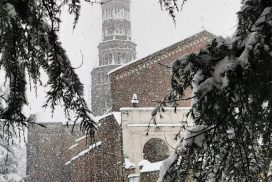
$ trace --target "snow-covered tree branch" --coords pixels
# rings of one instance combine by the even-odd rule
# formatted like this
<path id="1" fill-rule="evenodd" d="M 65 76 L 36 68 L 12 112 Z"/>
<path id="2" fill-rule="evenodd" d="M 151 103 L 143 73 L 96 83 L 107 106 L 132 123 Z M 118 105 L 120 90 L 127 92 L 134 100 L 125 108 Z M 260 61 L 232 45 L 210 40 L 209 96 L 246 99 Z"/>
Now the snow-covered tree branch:
<path id="1" fill-rule="evenodd" d="M 165 162 L 168 167 L 162 170 L 160 179 L 166 181 L 184 181 L 189 178 L 198 181 L 266 181 L 271 180 L 271 169 L 268 169 L 272 159 L 272 109 L 272 1 L 264 0 L 245 0 L 240 12 L 238 12 L 238 26 L 235 35 L 231 38 L 226 38 L 218 37 L 212 41 L 210 45 L 205 49 L 196 54 L 194 53 L 181 58 L 172 63 L 172 86 L 176 93 L 175 97 L 180 98 L 185 90 L 189 88 L 193 89 L 193 106 L 189 113 L 195 122 L 195 126 L 189 128 L 183 140 L 176 152 L 175 159 L 171 158 Z"/>
<path id="2" fill-rule="evenodd" d="M 43 69 L 48 75 L 49 79 L 47 83 L 50 89 L 47 93 L 47 102 L 45 106 L 49 105 L 53 109 L 59 103 L 63 104 L 65 113 L 69 116 L 69 112 L 73 111 L 76 116 L 73 122 L 80 121 L 83 132 L 93 135 L 96 129 L 96 125 L 91 112 L 88 108 L 83 96 L 83 86 L 75 72 L 58 38 L 58 34 L 60 21 L 60 16 L 62 7 L 67 6 L 70 13 L 75 15 L 74 26 L 77 23 L 80 10 L 80 1 L 63 0 L 58 2 L 54 1 L 46 1 L 42 0 L 38 1 L 20 0 L 5 1 L 1 0 L 0 5 L 0 69 L 5 71 L 10 93 L 7 99 L 7 106 L 1 110 L 0 117 L 1 121 L 8 123 L 8 125 L 13 126 L 12 123 L 23 125 L 32 122 L 22 112 L 22 107 L 27 104 L 26 91 L 26 74 L 32 79 L 36 88 L 40 81 L 40 70 Z"/>

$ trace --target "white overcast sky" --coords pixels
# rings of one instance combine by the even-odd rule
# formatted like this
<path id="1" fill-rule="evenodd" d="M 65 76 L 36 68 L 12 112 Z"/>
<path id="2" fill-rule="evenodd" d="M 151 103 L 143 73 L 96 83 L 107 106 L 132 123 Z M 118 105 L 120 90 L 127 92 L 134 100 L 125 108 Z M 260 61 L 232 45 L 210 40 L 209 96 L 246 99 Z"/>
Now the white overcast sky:
<path id="1" fill-rule="evenodd" d="M 203 30 L 203 28 L 216 35 L 231 36 L 234 32 L 236 28 L 237 22 L 236 12 L 240 9 L 240 0 L 188 0 L 184 6 L 183 11 L 176 14 L 176 26 L 166 11 L 162 11 L 158 2 L 158 0 L 132 0 L 131 5 L 132 40 L 137 44 L 136 50 L 137 54 L 137 59 L 142 58 L 172 44 L 180 41 Z M 90 73 L 93 67 L 98 65 L 98 52 L 97 47 L 102 38 L 102 24 L 101 7 L 98 5 L 91 5 L 82 1 L 83 2 L 79 22 L 74 31 L 72 29 L 73 17 L 65 13 L 62 17 L 61 29 L 59 35 L 64 48 L 66 49 L 72 63 L 73 67 L 78 67 L 81 63 L 82 57 L 80 51 L 82 52 L 84 61 L 83 66 L 76 70 L 81 80 L 85 86 L 85 93 L 89 92 L 90 80 Z M 34 99 L 33 97 L 29 100 L 32 105 L 32 112 L 39 110 L 39 105 L 42 105 L 41 99 Z M 43 97 L 45 94 L 38 94 L 38 97 Z"/>

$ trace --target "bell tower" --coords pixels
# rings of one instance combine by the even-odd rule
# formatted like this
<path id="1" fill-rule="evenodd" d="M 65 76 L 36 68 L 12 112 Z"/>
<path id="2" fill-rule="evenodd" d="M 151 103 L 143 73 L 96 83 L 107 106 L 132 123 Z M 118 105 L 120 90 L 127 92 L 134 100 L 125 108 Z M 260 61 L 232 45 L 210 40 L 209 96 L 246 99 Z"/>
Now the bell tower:
<path id="1" fill-rule="evenodd" d="M 103 0 L 101 5 L 102 9 L 102 42 L 98 44 L 99 55 L 99 66 L 94 68 L 91 72 L 91 108 L 95 115 L 102 115 L 110 111 L 112 106 L 111 93 L 110 82 L 108 72 L 117 67 L 136 59 L 136 44 L 131 41 L 131 32 L 130 9 L 130 0 Z"/>

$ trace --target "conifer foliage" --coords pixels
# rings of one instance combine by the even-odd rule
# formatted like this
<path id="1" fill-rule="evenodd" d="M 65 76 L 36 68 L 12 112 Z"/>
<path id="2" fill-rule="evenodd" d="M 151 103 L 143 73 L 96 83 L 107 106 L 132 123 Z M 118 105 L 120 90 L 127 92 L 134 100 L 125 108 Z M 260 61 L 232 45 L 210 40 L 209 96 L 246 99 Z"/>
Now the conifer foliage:
<path id="1" fill-rule="evenodd" d="M 15 123 L 23 126 L 31 122 L 22 112 L 22 107 L 27 104 L 26 91 L 26 81 L 27 75 L 33 82 L 36 87 L 40 82 L 40 73 L 41 69 L 45 71 L 49 78 L 47 84 L 50 89 L 47 93 L 47 101 L 45 105 L 54 109 L 55 105 L 60 103 L 64 105 L 64 111 L 68 116 L 70 111 L 74 112 L 76 116 L 74 122 L 80 121 L 82 131 L 90 134 L 94 134 L 96 127 L 91 112 L 88 108 L 83 96 L 83 86 L 78 77 L 58 39 L 58 34 L 60 22 L 60 17 L 61 11 L 65 5 L 71 14 L 74 14 L 75 18 L 74 25 L 77 23 L 80 9 L 80 0 L 64 0 L 60 1 L 50 0 L 39 0 L 35 1 L 27 0 L 0 0 L 0 69 L 5 71 L 6 78 L 9 88 L 9 92 L 7 100 L 7 106 L 0 109 L 0 119 L 4 126 L 14 126 Z"/>
<path id="2" fill-rule="evenodd" d="M 172 67 L 172 85 L 175 95 L 175 99 L 178 100 L 183 96 L 183 91 L 188 88 L 193 88 L 193 103 L 188 115 L 194 119 L 194 125 L 190 127 L 184 127 L 187 131 L 179 146 L 176 150 L 176 154 L 165 161 L 166 169 L 161 171 L 161 181 L 184 181 L 188 180 L 199 181 L 271 181 L 272 169 L 272 51 L 272 0 L 243 0 L 241 9 L 238 13 L 238 25 L 235 35 L 230 39 L 225 39 L 221 37 L 214 39 L 206 49 L 202 50 L 198 53 L 192 53 L 173 62 Z"/>

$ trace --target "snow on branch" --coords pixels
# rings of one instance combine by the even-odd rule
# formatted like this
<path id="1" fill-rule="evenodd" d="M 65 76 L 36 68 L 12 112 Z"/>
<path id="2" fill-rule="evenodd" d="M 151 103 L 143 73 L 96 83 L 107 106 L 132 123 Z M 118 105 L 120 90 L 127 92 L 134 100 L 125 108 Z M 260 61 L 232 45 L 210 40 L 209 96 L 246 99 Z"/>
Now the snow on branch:
<path id="1" fill-rule="evenodd" d="M 183 142 L 183 146 L 186 147 L 190 147 L 194 144 L 195 144 L 199 147 L 204 147 L 205 150 L 207 147 L 206 138 L 205 133 L 211 128 L 205 125 L 196 125 L 198 126 L 194 126 L 191 129 L 186 131 L 184 137 Z"/>
<path id="2" fill-rule="evenodd" d="M 172 63 L 172 91 L 171 99 L 177 99 L 182 97 L 188 88 L 193 90 L 193 106 L 187 115 L 194 119 L 195 126 L 186 132 L 182 143 L 176 150 L 177 157 L 172 161 L 171 165 L 166 165 L 166 170 L 163 170 L 160 180 L 168 181 L 185 181 L 189 175 L 196 181 L 237 181 L 241 180 L 248 181 L 266 181 L 271 175 L 271 167 L 269 167 L 271 160 L 272 126 L 271 122 L 272 118 L 272 61 L 272 1 L 262 0 L 245 0 L 240 12 L 238 12 L 238 26 L 236 32 L 232 38 L 226 38 L 218 37 L 211 42 L 206 48 L 197 53 L 193 53 L 180 58 Z M 259 143 L 260 137 L 262 138 L 262 144 Z"/>

